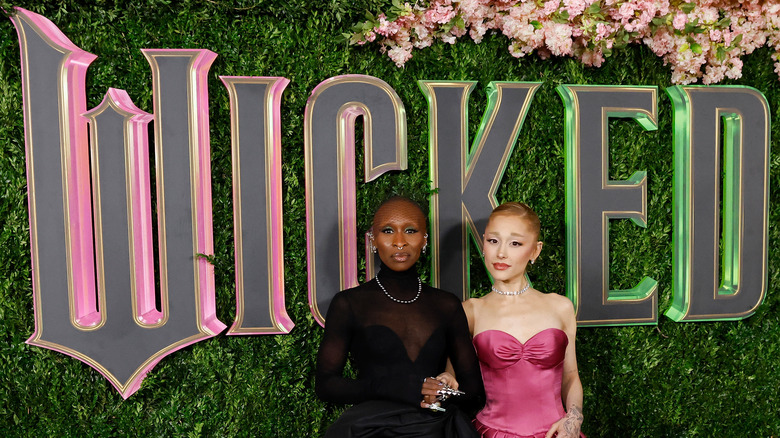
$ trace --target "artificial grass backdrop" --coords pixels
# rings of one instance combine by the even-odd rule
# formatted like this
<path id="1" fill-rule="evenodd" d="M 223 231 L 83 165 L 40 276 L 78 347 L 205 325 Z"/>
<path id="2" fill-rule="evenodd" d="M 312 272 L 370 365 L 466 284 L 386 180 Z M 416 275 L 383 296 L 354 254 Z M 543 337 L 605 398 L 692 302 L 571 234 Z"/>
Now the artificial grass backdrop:
<path id="1" fill-rule="evenodd" d="M 358 185 L 358 225 L 365 229 L 378 202 L 396 189 L 426 203 L 428 188 L 428 107 L 417 80 L 479 80 L 468 110 L 472 140 L 486 103 L 485 88 L 490 81 L 544 81 L 531 108 L 498 193 L 499 201 L 524 200 L 536 208 L 542 219 L 545 250 L 530 274 L 537 289 L 564 294 L 564 209 L 563 104 L 554 88 L 560 84 L 659 85 L 659 130 L 645 133 L 635 122 L 616 121 L 611 124 L 610 178 L 625 179 L 638 169 L 648 171 L 648 228 L 642 230 L 626 220 L 612 221 L 610 280 L 613 289 L 632 287 L 645 275 L 658 279 L 660 314 L 671 306 L 672 246 L 672 104 L 663 91 L 670 84 L 670 70 L 646 48 L 634 47 L 616 53 L 599 69 L 586 68 L 570 59 L 511 58 L 504 37 L 490 36 L 478 45 L 465 41 L 452 46 L 440 43 L 420 52 L 400 70 L 374 47 L 348 48 L 339 36 L 368 11 L 378 12 L 386 2 L 365 0 L 170 1 L 91 1 L 21 1 L 15 4 L 50 18 L 76 45 L 98 56 L 87 77 L 89 108 L 99 104 L 108 87 L 126 89 L 138 107 L 151 112 L 151 76 L 141 48 L 207 48 L 219 54 L 209 73 L 217 316 L 229 326 L 235 314 L 230 145 L 228 94 L 217 75 L 283 76 L 291 80 L 282 101 L 286 307 L 296 326 L 289 335 L 219 336 L 167 356 L 148 375 L 139 391 L 125 401 L 103 376 L 76 359 L 23 343 L 34 332 L 18 38 L 10 20 L 0 23 L 0 248 L 0 436 L 243 436 L 292 437 L 319 436 L 342 409 L 319 402 L 313 391 L 315 357 L 322 331 L 309 313 L 306 282 L 303 135 L 303 109 L 312 89 L 324 79 L 341 74 L 369 74 L 390 83 L 407 109 L 409 170 L 384 175 L 376 182 Z M 662 316 L 657 326 L 585 328 L 578 331 L 578 360 L 585 393 L 583 432 L 592 437 L 780 436 L 780 312 L 777 288 L 780 265 L 778 218 L 780 155 L 777 116 L 780 89 L 768 51 L 763 49 L 745 58 L 744 78 L 727 83 L 753 86 L 765 94 L 773 114 L 769 246 L 769 290 L 766 300 L 753 316 L 743 321 L 681 324 Z M 474 259 L 472 293 L 479 297 L 489 285 L 478 260 Z M 0 2 L 7 12 L 13 5 L 6 0 Z"/>

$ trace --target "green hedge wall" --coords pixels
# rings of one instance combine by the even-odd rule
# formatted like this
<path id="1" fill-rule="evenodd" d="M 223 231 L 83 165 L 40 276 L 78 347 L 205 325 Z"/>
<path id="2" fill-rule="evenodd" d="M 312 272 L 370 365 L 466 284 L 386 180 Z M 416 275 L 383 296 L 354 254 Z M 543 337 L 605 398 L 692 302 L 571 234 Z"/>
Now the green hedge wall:
<path id="1" fill-rule="evenodd" d="M 366 73 L 387 81 L 402 98 L 408 115 L 409 170 L 383 175 L 377 182 L 358 185 L 359 226 L 366 226 L 379 199 L 399 190 L 425 202 L 428 193 L 427 104 L 416 83 L 421 79 L 480 81 L 469 108 L 472 139 L 486 104 L 484 91 L 489 81 L 544 81 L 531 108 L 499 191 L 498 200 L 523 200 L 535 206 L 542 219 L 545 250 L 530 274 L 538 289 L 564 294 L 564 230 L 563 105 L 554 88 L 561 83 L 671 86 L 669 69 L 646 48 L 633 47 L 614 54 L 601 69 L 586 68 L 570 59 L 511 58 L 504 37 L 490 35 L 479 46 L 467 41 L 452 46 L 440 43 L 420 52 L 400 70 L 374 47 L 349 48 L 339 37 L 368 10 L 378 12 L 388 2 L 365 0 L 279 0 L 257 1 L 97 0 L 89 1 L 18 1 L 18 5 L 50 18 L 76 45 L 99 56 L 87 74 L 89 107 L 97 106 L 109 86 L 127 90 L 139 107 L 151 112 L 151 76 L 141 48 L 207 48 L 219 54 L 209 77 L 218 318 L 230 325 L 235 313 L 228 94 L 217 75 L 283 76 L 291 80 L 282 102 L 286 306 L 297 327 L 287 336 L 218 336 L 168 356 L 149 373 L 140 390 L 125 401 L 101 375 L 76 359 L 23 343 L 34 332 L 26 190 L 19 50 L 16 32 L 8 19 L 0 27 L 0 299 L 0 436 L 244 436 L 287 437 L 319 436 L 344 408 L 321 403 L 312 392 L 315 357 L 322 331 L 310 315 L 306 296 L 303 113 L 310 91 L 323 79 L 342 74 Z M 578 359 L 585 392 L 585 432 L 591 437 L 669 437 L 780 436 L 780 314 L 777 284 L 780 273 L 778 215 L 780 157 L 778 123 L 775 118 L 772 133 L 769 293 L 755 315 L 743 321 L 678 324 L 662 316 L 657 326 L 585 328 L 578 331 Z M 671 103 L 663 92 L 659 94 L 659 130 L 645 133 L 634 122 L 612 122 L 611 178 L 622 179 L 639 169 L 648 171 L 648 228 L 643 230 L 626 221 L 614 221 L 611 233 L 611 281 L 615 288 L 631 287 L 646 274 L 658 280 L 660 313 L 671 305 L 672 159 Z M 774 119 L 779 112 L 780 88 L 768 50 L 762 49 L 745 58 L 744 78 L 727 83 L 753 86 L 766 94 Z M 473 260 L 473 295 L 481 295 L 489 284 L 477 259 Z M 13 4 L 0 0 L 6 12 Z"/>

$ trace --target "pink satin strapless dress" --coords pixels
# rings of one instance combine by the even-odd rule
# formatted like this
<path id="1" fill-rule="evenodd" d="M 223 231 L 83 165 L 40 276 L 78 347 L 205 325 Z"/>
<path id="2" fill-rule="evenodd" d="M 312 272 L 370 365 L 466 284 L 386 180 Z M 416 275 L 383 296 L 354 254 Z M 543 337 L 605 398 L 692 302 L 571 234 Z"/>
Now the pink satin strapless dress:
<path id="1" fill-rule="evenodd" d="M 566 414 L 561 399 L 561 389 L 563 365 L 568 338 L 565 332 L 556 328 L 549 328 L 541 331 L 523 343 L 508 333 L 498 330 L 489 330 L 478 333 L 473 340 L 480 363 L 486 394 L 486 405 L 476 416 L 475 425 L 484 438 L 543 438 L 552 424 Z"/>

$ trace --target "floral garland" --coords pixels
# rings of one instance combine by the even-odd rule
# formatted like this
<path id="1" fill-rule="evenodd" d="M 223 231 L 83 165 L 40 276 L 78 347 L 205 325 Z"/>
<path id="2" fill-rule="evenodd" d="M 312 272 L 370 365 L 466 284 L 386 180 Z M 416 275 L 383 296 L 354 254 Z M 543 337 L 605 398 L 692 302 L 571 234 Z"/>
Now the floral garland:
<path id="1" fill-rule="evenodd" d="M 534 52 L 544 60 L 552 56 L 570 56 L 578 59 L 585 65 L 598 67 L 616 50 L 631 44 L 644 43 L 672 69 L 672 83 L 689 84 L 700 80 L 705 84 L 718 83 L 726 77 L 736 79 L 742 76 L 742 57 L 765 45 L 772 47 L 775 70 L 780 76 L 780 0 L 708 0 L 692 3 L 664 0 L 520 0 L 434 0 L 412 4 L 394 0 L 390 10 L 377 16 L 367 13 L 367 20 L 354 26 L 352 33 L 345 35 L 354 46 L 376 41 L 398 67 L 402 67 L 412 56 L 412 51 L 430 46 L 436 39 L 452 44 L 468 33 L 475 43 L 480 43 L 487 32 L 499 32 L 509 38 L 509 53 L 518 58 Z"/>

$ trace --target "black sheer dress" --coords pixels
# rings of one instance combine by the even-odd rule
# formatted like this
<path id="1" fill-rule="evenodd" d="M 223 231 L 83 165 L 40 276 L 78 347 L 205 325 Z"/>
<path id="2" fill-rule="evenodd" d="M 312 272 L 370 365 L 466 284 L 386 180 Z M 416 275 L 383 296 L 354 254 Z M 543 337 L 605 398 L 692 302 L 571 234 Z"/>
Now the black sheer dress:
<path id="1" fill-rule="evenodd" d="M 354 404 L 325 432 L 327 437 L 479 437 L 462 411 L 477 411 L 485 400 L 479 365 L 468 330 L 467 321 L 460 302 L 453 294 L 424 285 L 419 298 L 408 305 L 391 300 L 374 279 L 355 288 L 340 292 L 334 297 L 327 314 L 324 336 L 319 351 L 315 390 L 322 400 L 335 403 Z M 463 396 L 452 397 L 444 403 L 447 413 L 435 412 L 420 407 L 422 382 L 425 377 L 435 376 L 444 370 L 448 356 L 452 362 Z M 402 272 L 395 272 L 383 266 L 377 277 L 391 296 L 399 300 L 412 300 L 418 292 L 418 277 L 415 268 Z M 356 379 L 342 377 L 348 354 L 358 375 Z"/>

